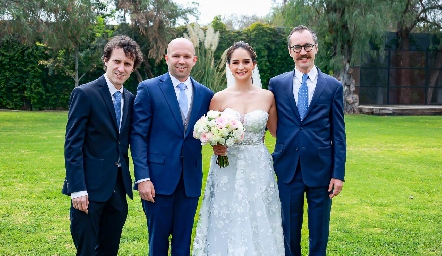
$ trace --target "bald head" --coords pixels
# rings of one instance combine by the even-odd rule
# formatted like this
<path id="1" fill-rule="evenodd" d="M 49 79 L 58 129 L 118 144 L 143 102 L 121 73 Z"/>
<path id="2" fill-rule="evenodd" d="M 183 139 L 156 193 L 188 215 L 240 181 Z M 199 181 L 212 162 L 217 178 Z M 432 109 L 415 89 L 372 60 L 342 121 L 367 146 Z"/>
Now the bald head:
<path id="1" fill-rule="evenodd" d="M 194 55 L 195 53 L 195 49 L 194 45 L 189 39 L 185 38 L 176 38 L 169 42 L 167 49 L 167 55 L 175 48 L 179 47 L 182 48 L 187 48 L 192 50 L 192 54 Z"/>

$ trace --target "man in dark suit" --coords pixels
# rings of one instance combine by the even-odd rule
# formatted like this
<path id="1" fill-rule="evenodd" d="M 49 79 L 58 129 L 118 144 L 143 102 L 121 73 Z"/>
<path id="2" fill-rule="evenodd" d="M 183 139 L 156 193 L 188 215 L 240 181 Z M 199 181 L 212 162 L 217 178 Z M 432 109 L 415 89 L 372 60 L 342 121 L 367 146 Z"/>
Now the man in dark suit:
<path id="1" fill-rule="evenodd" d="M 135 187 L 139 192 L 146 217 L 149 235 L 149 255 L 154 256 L 158 255 L 167 256 L 169 247 L 169 236 L 172 236 L 171 243 L 171 255 L 176 256 L 189 255 L 192 230 L 199 197 L 201 193 L 202 181 L 202 163 L 201 142 L 193 137 L 193 128 L 196 121 L 208 111 L 209 105 L 213 92 L 190 77 L 190 73 L 197 60 L 193 43 L 186 38 L 176 38 L 169 43 L 165 57 L 169 72 L 154 78 L 143 81 L 139 84 L 134 105 L 132 133 L 130 141 L 136 182 Z"/>
<path id="2" fill-rule="evenodd" d="M 70 211 L 71 233 L 78 255 L 117 255 L 122 231 L 128 212 L 126 193 L 132 200 L 132 183 L 129 168 L 128 149 L 134 96 L 127 90 L 123 88 L 123 84 L 130 76 L 134 69 L 139 67 L 142 60 L 142 54 L 137 43 L 128 37 L 124 36 L 116 36 L 109 41 L 104 48 L 102 59 L 104 63 L 105 74 L 96 80 L 75 88 L 71 94 L 65 141 L 65 158 L 66 176 L 62 192 L 67 195 L 71 196 L 72 202 Z"/>
<path id="3" fill-rule="evenodd" d="M 273 155 L 275 171 L 277 175 L 282 209 L 283 227 L 285 238 L 286 255 L 301 255 L 301 229 L 303 220 L 304 194 L 307 198 L 308 210 L 309 246 L 309 255 L 326 255 L 326 249 L 328 241 L 331 204 L 331 199 L 339 194 L 342 189 L 344 179 L 346 155 L 346 140 L 343 107 L 343 89 L 341 83 L 334 78 L 323 73 L 314 65 L 315 56 L 318 50 L 318 42 L 316 34 L 313 30 L 301 25 L 293 29 L 288 38 L 288 50 L 295 63 L 295 70 L 272 78 L 269 83 L 269 88 L 275 96 L 278 117 L 275 149 Z"/>

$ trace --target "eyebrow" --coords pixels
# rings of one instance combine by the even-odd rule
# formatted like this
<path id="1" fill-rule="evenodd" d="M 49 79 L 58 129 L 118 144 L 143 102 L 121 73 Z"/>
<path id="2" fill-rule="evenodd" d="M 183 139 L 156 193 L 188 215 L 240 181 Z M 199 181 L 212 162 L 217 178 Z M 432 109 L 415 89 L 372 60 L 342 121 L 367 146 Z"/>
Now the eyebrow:
<path id="1" fill-rule="evenodd" d="M 230 61 L 239 61 L 239 59 L 233 59 Z M 241 59 L 244 60 L 251 60 L 251 58 L 246 58 L 248 59 Z"/>

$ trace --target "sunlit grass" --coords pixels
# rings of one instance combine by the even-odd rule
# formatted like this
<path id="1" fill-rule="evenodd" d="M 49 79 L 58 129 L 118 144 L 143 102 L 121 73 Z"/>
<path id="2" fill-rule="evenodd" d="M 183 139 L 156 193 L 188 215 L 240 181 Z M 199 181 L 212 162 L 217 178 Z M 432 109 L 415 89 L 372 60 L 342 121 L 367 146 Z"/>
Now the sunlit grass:
<path id="1" fill-rule="evenodd" d="M 442 166 L 442 117 L 389 117 L 358 115 L 349 115 L 346 119 L 348 149 L 344 190 L 333 202 L 328 255 L 442 255 Z M 63 155 L 64 131 L 67 118 L 67 112 L 38 112 L 0 111 L 0 255 L 74 255 L 74 248 L 69 230 L 69 198 L 60 193 L 65 173 Z M 141 208 L 139 195 L 135 192 L 133 201 L 129 201 L 129 213 L 121 240 L 120 255 L 147 255 L 147 239 L 146 220 Z M 205 180 L 212 150 L 206 145 L 203 149 Z M 308 230 L 304 224 L 303 235 L 303 251 L 306 255 L 308 244 Z M 272 152 L 275 140 L 268 135 L 265 143 Z"/>

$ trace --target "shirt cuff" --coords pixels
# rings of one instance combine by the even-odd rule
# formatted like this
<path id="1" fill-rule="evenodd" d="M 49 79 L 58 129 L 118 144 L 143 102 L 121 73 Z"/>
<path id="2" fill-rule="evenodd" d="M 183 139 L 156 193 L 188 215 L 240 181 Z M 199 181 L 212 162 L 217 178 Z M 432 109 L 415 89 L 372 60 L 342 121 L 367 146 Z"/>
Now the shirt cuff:
<path id="1" fill-rule="evenodd" d="M 73 199 L 84 196 L 88 195 L 87 191 L 81 191 L 77 192 L 71 193 L 71 199 Z"/>
<path id="2" fill-rule="evenodd" d="M 137 184 L 138 184 L 145 181 L 150 181 L 150 178 L 144 178 L 146 179 L 142 179 L 135 182 Z"/>

